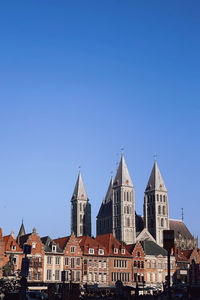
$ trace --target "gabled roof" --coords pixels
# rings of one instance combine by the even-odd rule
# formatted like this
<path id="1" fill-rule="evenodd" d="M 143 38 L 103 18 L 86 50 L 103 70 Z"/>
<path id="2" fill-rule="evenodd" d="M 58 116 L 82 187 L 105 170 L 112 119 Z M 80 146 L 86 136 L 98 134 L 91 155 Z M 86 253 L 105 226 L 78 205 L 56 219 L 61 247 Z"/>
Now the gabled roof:
<path id="1" fill-rule="evenodd" d="M 125 245 L 121 242 L 120 242 L 114 237 L 112 233 L 110 233 L 108 234 L 98 235 L 96 238 L 97 241 L 99 242 L 107 249 L 108 255 L 117 256 L 131 256 L 129 255 L 131 254 L 126 251 L 126 254 L 122 254 L 121 250 L 123 249 L 127 250 L 126 249 Z M 115 248 L 118 249 L 118 253 L 115 253 L 114 250 Z"/>
<path id="2" fill-rule="evenodd" d="M 179 233 L 180 234 L 186 239 L 193 239 L 193 237 L 186 226 L 183 221 L 179 220 L 169 220 L 169 224 L 170 230 L 174 230 L 174 234 L 176 239 L 180 238 L 179 237 Z"/>
<path id="3" fill-rule="evenodd" d="M 136 240 L 137 241 L 152 240 L 150 241 L 156 242 L 154 238 L 146 228 L 145 228 L 137 235 Z"/>
<path id="4" fill-rule="evenodd" d="M 157 256 L 158 255 L 167 256 L 167 251 L 163 248 L 161 247 L 156 243 L 152 241 L 146 240 L 139 242 L 141 243 L 143 248 L 146 255 L 153 255 Z"/>
<path id="5" fill-rule="evenodd" d="M 79 244 L 84 255 L 85 253 L 85 255 L 89 254 L 89 250 L 90 248 L 94 249 L 94 255 L 99 255 L 98 251 L 99 249 L 103 249 L 104 251 L 104 255 L 107 256 L 107 250 L 105 246 L 99 242 L 97 238 L 93 238 L 89 236 L 81 236 L 76 238 L 79 240 Z"/>
<path id="6" fill-rule="evenodd" d="M 63 250 L 65 247 L 70 237 L 71 236 L 65 236 L 67 237 L 58 238 L 53 240 L 59 247 L 59 248 Z"/>
<path id="7" fill-rule="evenodd" d="M 22 252 L 22 250 L 18 244 L 13 237 L 11 233 L 10 235 L 8 235 L 3 237 L 3 241 L 5 242 L 5 251 L 10 251 L 14 250 L 12 248 L 12 246 L 14 246 L 17 248 L 13 251 L 18 252 Z"/>
<path id="8" fill-rule="evenodd" d="M 76 199 L 81 199 L 85 200 L 89 199 L 87 197 L 87 195 L 84 185 L 81 174 L 80 170 L 79 172 L 76 184 L 74 190 L 72 197 L 72 200 L 78 198 Z"/>
<path id="9" fill-rule="evenodd" d="M 189 259 L 186 254 L 185 252 L 184 254 L 185 251 L 180 250 L 175 244 L 174 249 L 174 254 L 176 261 L 183 261 L 187 262 Z"/>
<path id="10" fill-rule="evenodd" d="M 118 167 L 116 176 L 114 182 L 114 186 L 119 186 L 123 185 L 125 186 L 129 186 L 133 187 L 133 185 L 127 166 L 124 157 L 123 153 L 122 152 L 121 160 Z"/>
<path id="11" fill-rule="evenodd" d="M 145 191 L 162 191 L 167 192 L 167 190 L 164 182 L 159 169 L 157 163 L 156 159 L 154 163 L 154 164 L 149 180 Z"/>

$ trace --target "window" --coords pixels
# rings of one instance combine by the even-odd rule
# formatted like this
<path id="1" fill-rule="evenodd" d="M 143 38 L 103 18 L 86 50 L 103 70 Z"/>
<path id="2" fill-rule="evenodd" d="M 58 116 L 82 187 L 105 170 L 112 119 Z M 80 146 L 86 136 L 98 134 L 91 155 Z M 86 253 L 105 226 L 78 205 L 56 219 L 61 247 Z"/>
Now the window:
<path id="1" fill-rule="evenodd" d="M 60 280 L 60 270 L 55 270 L 55 280 L 58 281 Z"/>
<path id="2" fill-rule="evenodd" d="M 75 251 L 75 247 L 73 246 L 72 245 L 70 249 L 71 253 L 74 253 Z"/>
<path id="3" fill-rule="evenodd" d="M 159 204 L 158 209 L 158 214 L 161 214 L 161 208 Z"/>
<path id="4" fill-rule="evenodd" d="M 114 248 L 114 253 L 117 254 L 118 253 L 118 249 L 116 248 Z"/>
<path id="5" fill-rule="evenodd" d="M 71 268 L 74 268 L 75 264 L 75 259 L 73 258 L 71 258 Z"/>
<path id="6" fill-rule="evenodd" d="M 99 249 L 98 252 L 99 255 L 104 255 L 104 250 L 103 249 Z"/>
<path id="7" fill-rule="evenodd" d="M 157 203 L 159 200 L 159 195 L 157 193 Z"/>
<path id="8" fill-rule="evenodd" d="M 101 260 L 99 260 L 99 268 L 101 268 Z"/>
<path id="9" fill-rule="evenodd" d="M 147 268 L 151 268 L 151 264 L 150 260 L 147 260 Z"/>
<path id="10" fill-rule="evenodd" d="M 32 280 L 32 273 L 33 272 L 29 271 L 28 276 L 28 280 Z"/>
<path id="11" fill-rule="evenodd" d="M 56 252 L 56 245 L 52 245 L 52 251 L 55 252 Z"/>
<path id="12" fill-rule="evenodd" d="M 17 264 L 17 256 L 14 256 L 13 259 L 13 263 L 16 264 Z"/>
<path id="13" fill-rule="evenodd" d="M 65 257 L 65 265 L 68 266 L 69 264 L 69 258 L 67 257 Z"/>
<path id="14" fill-rule="evenodd" d="M 89 254 L 94 254 L 94 249 L 93 248 L 89 248 Z"/>
<path id="15" fill-rule="evenodd" d="M 91 283 L 92 279 L 92 273 L 90 271 L 89 276 L 89 278 L 88 278 Z"/>
<path id="16" fill-rule="evenodd" d="M 99 282 L 102 282 L 102 273 L 99 273 Z"/>
<path id="17" fill-rule="evenodd" d="M 156 268 L 156 261 L 154 259 L 152 262 L 152 268 Z"/>
<path id="18" fill-rule="evenodd" d="M 137 256 L 140 257 L 140 252 L 137 252 Z"/>
<path id="19" fill-rule="evenodd" d="M 134 267 L 137 267 L 137 263 L 138 262 L 134 261 Z"/>
<path id="20" fill-rule="evenodd" d="M 76 274 L 76 281 L 80 281 L 80 271 L 77 271 Z"/>
<path id="21" fill-rule="evenodd" d="M 71 271 L 71 281 L 74 281 L 74 271 Z"/>
<path id="22" fill-rule="evenodd" d="M 50 264 L 51 266 L 52 262 L 52 257 L 51 256 L 47 256 L 47 264 Z"/>
<path id="23" fill-rule="evenodd" d="M 105 260 L 103 263 L 103 267 L 106 268 L 107 264 Z"/>
<path id="24" fill-rule="evenodd" d="M 38 273 L 34 273 L 34 280 L 41 280 L 41 272 L 36 272 Z"/>
<path id="25" fill-rule="evenodd" d="M 36 249 L 36 242 L 33 242 L 32 245 L 32 249 Z"/>
<path id="26" fill-rule="evenodd" d="M 162 217 L 161 220 L 161 227 L 164 227 L 164 221 Z"/>
<path id="27" fill-rule="evenodd" d="M 141 266 L 142 270 L 144 267 L 144 263 L 145 262 L 141 261 Z"/>
<path id="28" fill-rule="evenodd" d="M 80 266 L 80 258 L 77 258 L 76 262 L 77 266 Z"/>
<path id="29" fill-rule="evenodd" d="M 16 246 L 12 244 L 11 246 L 11 250 L 14 251 L 16 250 Z"/>
<path id="30" fill-rule="evenodd" d="M 121 249 L 121 254 L 125 254 L 125 249 Z"/>
<path id="31" fill-rule="evenodd" d="M 165 194 L 163 197 L 163 202 L 165 202 Z"/>
<path id="32" fill-rule="evenodd" d="M 60 257 L 55 257 L 55 264 L 58 265 L 60 264 Z"/>
<path id="33" fill-rule="evenodd" d="M 107 274 L 105 272 L 103 275 L 103 281 L 106 282 L 107 276 Z"/>
<path id="34" fill-rule="evenodd" d="M 163 206 L 163 215 L 165 215 L 165 206 Z"/>
<path id="35" fill-rule="evenodd" d="M 91 267 L 92 267 L 92 260 L 89 260 L 88 266 Z"/>
<path id="36" fill-rule="evenodd" d="M 162 262 L 160 261 L 158 261 L 158 269 L 162 269 Z"/>
<path id="37" fill-rule="evenodd" d="M 52 275 L 51 271 L 52 270 L 47 270 L 47 280 L 51 280 L 51 273 Z"/>
<path id="38" fill-rule="evenodd" d="M 160 202 L 162 202 L 162 195 L 160 195 Z"/>

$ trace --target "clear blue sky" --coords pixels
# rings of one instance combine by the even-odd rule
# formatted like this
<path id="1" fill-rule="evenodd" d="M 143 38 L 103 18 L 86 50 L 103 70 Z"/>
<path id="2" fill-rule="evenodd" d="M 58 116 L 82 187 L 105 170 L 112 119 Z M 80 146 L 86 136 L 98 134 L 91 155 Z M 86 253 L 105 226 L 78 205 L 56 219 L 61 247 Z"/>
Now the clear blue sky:
<path id="1" fill-rule="evenodd" d="M 81 0 L 77 1 L 57 0 L 7 0 L 0 3 L 0 199 L 0 224 L 4 234 L 9 234 L 13 228 L 17 234 L 23 217 L 26 231 L 30 232 L 35 225 L 40 236 L 49 235 L 53 238 L 70 234 L 70 201 L 78 174 L 78 166 L 81 165 L 83 179 L 92 207 L 92 230 L 95 235 L 95 222 L 97 213 L 109 183 L 111 171 L 116 172 L 116 164 L 120 158 L 120 147 L 124 147 L 125 158 L 135 187 L 136 201 L 136 209 L 139 214 L 143 214 L 143 200 L 144 192 L 153 164 L 153 156 L 156 151 L 158 158 L 158 164 L 168 189 L 170 212 L 170 218 L 181 218 L 181 210 L 183 206 L 185 222 L 192 234 L 200 236 L 199 216 L 200 152 L 200 1 L 171 0 L 165 1 Z"/>

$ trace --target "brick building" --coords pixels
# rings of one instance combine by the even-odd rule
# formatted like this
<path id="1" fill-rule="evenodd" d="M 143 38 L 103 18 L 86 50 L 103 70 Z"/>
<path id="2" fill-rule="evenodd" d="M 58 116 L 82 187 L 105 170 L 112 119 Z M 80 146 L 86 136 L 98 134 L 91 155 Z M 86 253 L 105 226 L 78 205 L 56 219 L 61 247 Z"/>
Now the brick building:
<path id="1" fill-rule="evenodd" d="M 4 265 L 4 256 L 5 246 L 5 242 L 3 240 L 2 232 L 2 228 L 0 228 L 0 279 L 2 276 L 2 269 Z"/>

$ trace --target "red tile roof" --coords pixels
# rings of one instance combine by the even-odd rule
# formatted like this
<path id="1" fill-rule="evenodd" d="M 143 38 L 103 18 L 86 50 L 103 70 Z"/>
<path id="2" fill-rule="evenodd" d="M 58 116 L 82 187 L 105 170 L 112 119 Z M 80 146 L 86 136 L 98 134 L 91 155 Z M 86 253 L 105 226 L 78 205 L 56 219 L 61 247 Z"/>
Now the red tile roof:
<path id="1" fill-rule="evenodd" d="M 64 237 L 52 240 L 57 244 L 58 244 L 59 248 L 63 250 L 65 247 L 70 237 L 69 236 L 65 236 L 67 237 Z"/>
<path id="2" fill-rule="evenodd" d="M 96 239 L 89 236 L 82 236 L 77 238 L 79 241 L 79 242 L 81 249 L 85 255 L 89 254 L 89 250 L 90 248 L 94 249 L 94 254 L 92 255 L 100 255 L 99 253 L 99 249 L 105 250 L 104 251 L 104 255 L 107 256 L 107 250 L 104 245 L 103 245 Z"/>
<path id="3" fill-rule="evenodd" d="M 17 242 L 15 240 L 12 235 L 8 235 L 3 237 L 3 241 L 5 242 L 5 251 L 9 251 L 22 252 L 22 250 L 19 246 Z M 11 247 L 12 245 L 16 247 L 15 251 L 14 249 L 13 251 Z"/>
<path id="4" fill-rule="evenodd" d="M 110 234 L 106 234 L 97 236 L 96 239 L 99 242 L 107 249 L 109 255 L 120 256 L 131 256 L 129 252 L 127 250 L 126 252 L 126 247 L 123 243 L 118 241 L 113 235 L 111 232 Z M 122 254 L 121 250 L 124 249 L 125 249 L 125 254 Z M 119 250 L 118 251 L 116 254 L 114 251 L 115 248 Z"/>

